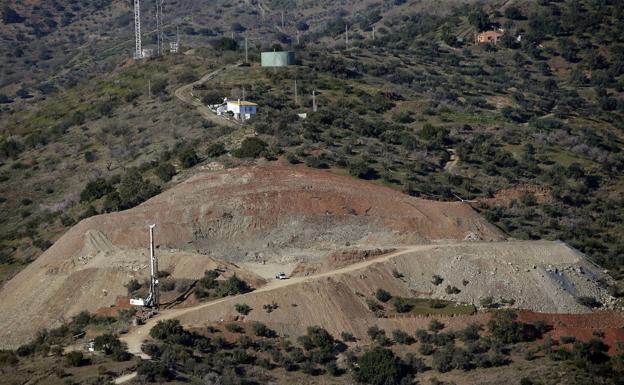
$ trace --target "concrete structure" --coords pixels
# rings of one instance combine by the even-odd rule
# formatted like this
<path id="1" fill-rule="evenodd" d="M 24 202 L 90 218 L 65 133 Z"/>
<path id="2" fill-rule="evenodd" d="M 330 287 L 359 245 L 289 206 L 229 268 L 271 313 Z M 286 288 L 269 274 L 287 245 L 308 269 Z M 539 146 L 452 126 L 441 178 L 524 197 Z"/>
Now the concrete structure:
<path id="1" fill-rule="evenodd" d="M 261 52 L 261 63 L 262 67 L 280 67 L 287 66 L 295 64 L 295 53 L 291 51 L 283 51 L 279 52 Z"/>
<path id="2" fill-rule="evenodd" d="M 484 31 L 486 32 L 479 33 L 477 36 L 477 43 L 481 44 L 485 44 L 489 43 L 493 44 L 497 44 L 500 40 L 504 32 L 500 31 Z"/>
<path id="3" fill-rule="evenodd" d="M 252 117 L 257 114 L 257 110 L 258 104 L 246 101 L 242 101 L 240 100 L 227 100 L 227 111 L 233 113 L 235 119 L 242 120 L 246 120 Z"/>

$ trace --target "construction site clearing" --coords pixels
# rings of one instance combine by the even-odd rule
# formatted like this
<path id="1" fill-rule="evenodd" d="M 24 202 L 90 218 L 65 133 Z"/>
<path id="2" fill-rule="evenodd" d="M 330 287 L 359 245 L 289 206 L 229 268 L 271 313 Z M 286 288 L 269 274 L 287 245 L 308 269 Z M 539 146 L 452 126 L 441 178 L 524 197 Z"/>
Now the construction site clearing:
<path id="1" fill-rule="evenodd" d="M 367 329 L 375 324 L 384 329 L 413 329 L 426 322 L 433 313 L 452 329 L 476 320 L 486 321 L 490 314 L 482 308 L 508 307 L 527 310 L 519 314 L 526 319 L 545 318 L 556 324 L 553 334 L 574 330 L 581 336 L 600 326 L 609 340 L 621 342 L 624 317 L 614 310 L 618 305 L 605 288 L 612 278 L 581 253 L 561 242 L 508 240 L 465 203 L 427 201 L 360 180 L 302 167 L 273 165 L 247 167 L 199 174 L 131 210 L 84 219 L 56 242 L 50 249 L 2 288 L 0 308 L 0 348 L 14 348 L 32 339 L 39 329 L 55 327 L 82 310 L 108 315 L 130 307 L 126 286 L 132 278 L 142 282 L 150 276 L 147 225 L 157 223 L 154 248 L 160 268 L 179 290 L 161 292 L 160 309 L 130 327 L 122 337 L 131 352 L 138 355 L 152 325 L 163 319 L 178 319 L 185 327 L 194 328 L 216 323 L 261 321 L 282 335 L 295 336 L 305 333 L 306 326 L 318 325 L 337 335 L 346 331 L 367 342 Z M 218 270 L 221 279 L 237 276 L 254 290 L 248 293 L 206 301 L 191 295 L 197 282 L 210 270 Z M 383 313 L 371 311 L 368 303 L 380 287 L 395 296 L 412 301 L 413 310 L 400 314 L 387 309 Z M 592 309 L 577 300 L 581 297 L 591 297 L 602 305 L 602 310 Z M 237 312 L 235 305 L 244 303 L 252 309 L 246 316 Z M 432 311 L 427 300 L 442 304 L 445 311 Z M 283 273 L 288 279 L 275 279 Z M 271 303 L 271 312 L 264 310 Z"/>

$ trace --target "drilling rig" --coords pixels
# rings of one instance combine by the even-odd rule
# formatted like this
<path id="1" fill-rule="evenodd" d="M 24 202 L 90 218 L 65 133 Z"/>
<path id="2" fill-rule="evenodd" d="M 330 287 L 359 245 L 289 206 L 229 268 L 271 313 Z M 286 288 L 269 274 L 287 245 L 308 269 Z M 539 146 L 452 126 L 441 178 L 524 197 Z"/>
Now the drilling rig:
<path id="1" fill-rule="evenodd" d="M 154 248 L 154 228 L 157 225 L 153 224 L 149 226 L 149 242 L 150 264 L 150 282 L 149 291 L 146 297 L 142 299 L 130 299 L 130 304 L 136 306 L 141 306 L 154 309 L 158 309 L 159 305 L 159 300 L 158 261 L 155 255 Z"/>

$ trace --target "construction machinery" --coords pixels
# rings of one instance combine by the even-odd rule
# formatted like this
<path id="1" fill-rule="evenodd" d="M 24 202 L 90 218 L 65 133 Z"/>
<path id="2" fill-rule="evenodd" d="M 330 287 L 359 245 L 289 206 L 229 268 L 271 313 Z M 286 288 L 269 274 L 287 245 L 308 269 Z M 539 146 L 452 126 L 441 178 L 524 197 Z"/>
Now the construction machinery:
<path id="1" fill-rule="evenodd" d="M 136 306 L 141 306 L 154 309 L 158 309 L 159 305 L 159 292 L 158 269 L 158 261 L 155 255 L 154 248 L 154 229 L 156 225 L 153 224 L 149 226 L 149 243 L 150 265 L 150 272 L 149 291 L 146 297 L 141 299 L 130 299 L 130 304 Z"/>

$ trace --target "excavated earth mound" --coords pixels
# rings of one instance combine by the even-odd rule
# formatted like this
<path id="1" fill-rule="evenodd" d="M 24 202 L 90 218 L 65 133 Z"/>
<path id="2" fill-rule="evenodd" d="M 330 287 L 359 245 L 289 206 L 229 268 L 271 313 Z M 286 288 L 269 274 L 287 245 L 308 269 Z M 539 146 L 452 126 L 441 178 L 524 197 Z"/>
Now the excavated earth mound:
<path id="1" fill-rule="evenodd" d="M 512 307 L 550 313 L 592 313 L 591 309 L 578 304 L 577 297 L 590 296 L 608 305 L 614 300 L 598 282 L 611 279 L 575 250 L 560 242 L 539 241 L 535 242 L 514 241 L 494 243 L 465 243 L 416 246 L 371 260 L 367 260 L 339 269 L 314 276 L 296 277 L 286 281 L 272 282 L 257 291 L 238 298 L 226 300 L 194 309 L 184 309 L 177 316 L 184 324 L 199 327 L 204 322 L 224 322 L 242 318 L 234 309 L 234 303 L 246 303 L 254 309 L 244 320 L 265 322 L 281 334 L 296 335 L 304 334 L 307 326 L 318 325 L 337 335 L 344 331 L 353 333 L 356 337 L 366 340 L 368 327 L 377 325 L 390 331 L 394 329 L 411 330 L 427 324 L 428 318 L 414 314 L 398 315 L 386 318 L 376 318 L 366 302 L 375 298 L 376 289 L 383 288 L 395 296 L 443 299 L 480 306 L 481 298 L 492 297 L 494 303 L 513 302 Z M 479 312 L 476 316 L 460 315 L 452 317 L 436 317 L 451 325 L 465 325 L 485 315 Z M 269 313 L 263 310 L 263 305 L 274 303 L 279 307 Z M 448 285 L 457 287 L 461 292 L 449 295 L 446 289 Z M 437 285 L 432 282 L 432 275 L 439 275 L 444 281 Z M 393 309 L 389 302 L 385 309 Z"/>
<path id="2" fill-rule="evenodd" d="M 502 240 L 502 234 L 465 204 L 428 201 L 404 195 L 394 190 L 351 178 L 302 167 L 270 166 L 254 166 L 197 175 L 137 207 L 123 212 L 92 217 L 82 221 L 71 229 L 39 258 L 5 285 L 0 292 L 0 348 L 12 347 L 30 340 L 39 329 L 55 326 L 82 310 L 93 311 L 113 304 L 117 296 L 126 294 L 125 284 L 132 278 L 144 279 L 147 275 L 147 224 L 157 223 L 156 236 L 161 268 L 168 270 L 174 278 L 197 279 L 207 270 L 221 264 L 224 269 L 242 276 L 256 287 L 262 284 L 262 279 L 229 263 L 219 263 L 207 256 L 231 262 L 248 261 L 297 262 L 315 260 L 330 252 L 349 246 L 375 247 L 389 245 L 416 244 L 445 239 L 460 240 L 465 239 Z"/>

